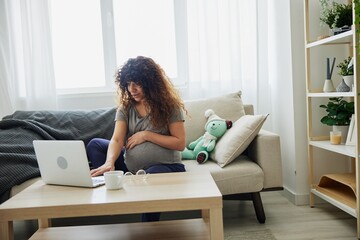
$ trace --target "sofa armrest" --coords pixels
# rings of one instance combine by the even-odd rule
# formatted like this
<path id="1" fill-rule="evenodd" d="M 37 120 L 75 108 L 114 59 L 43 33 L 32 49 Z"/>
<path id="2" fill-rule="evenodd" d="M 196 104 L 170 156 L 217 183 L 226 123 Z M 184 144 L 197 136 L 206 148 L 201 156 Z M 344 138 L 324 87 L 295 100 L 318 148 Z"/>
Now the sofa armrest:
<path id="1" fill-rule="evenodd" d="M 263 169 L 264 175 L 264 189 L 269 188 L 274 188 L 283 187 L 282 176 L 282 165 L 280 145 L 280 138 L 277 134 L 261 129 L 257 136 L 249 146 L 247 149 L 247 154 L 251 160 L 255 162 Z"/>

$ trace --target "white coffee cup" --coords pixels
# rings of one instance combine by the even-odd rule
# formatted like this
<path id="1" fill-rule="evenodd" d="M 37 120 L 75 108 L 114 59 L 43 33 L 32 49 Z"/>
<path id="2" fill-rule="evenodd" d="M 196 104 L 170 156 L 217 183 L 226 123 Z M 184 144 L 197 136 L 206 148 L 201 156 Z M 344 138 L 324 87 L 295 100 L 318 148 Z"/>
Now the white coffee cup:
<path id="1" fill-rule="evenodd" d="M 121 189 L 122 187 L 122 183 L 124 172 L 122 171 L 109 171 L 104 173 L 105 183 L 106 188 L 109 190 L 114 190 Z"/>

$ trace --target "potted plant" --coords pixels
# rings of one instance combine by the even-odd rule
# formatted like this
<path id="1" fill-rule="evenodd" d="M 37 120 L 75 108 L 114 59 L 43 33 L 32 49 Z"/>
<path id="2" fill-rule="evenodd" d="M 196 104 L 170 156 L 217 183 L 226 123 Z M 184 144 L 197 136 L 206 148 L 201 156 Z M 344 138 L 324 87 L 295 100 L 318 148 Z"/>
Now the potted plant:
<path id="1" fill-rule="evenodd" d="M 346 85 L 350 87 L 351 90 L 352 88 L 354 76 L 353 65 L 353 58 L 349 56 L 348 58 L 343 60 L 342 62 L 337 65 L 337 68 L 339 68 L 339 75 L 341 75 Z"/>
<path id="2" fill-rule="evenodd" d="M 348 130 L 351 120 L 351 118 L 354 113 L 354 102 L 349 102 L 343 99 L 343 97 L 332 97 L 334 98 L 329 98 L 329 102 L 325 106 L 324 104 L 320 105 L 320 108 L 324 108 L 326 110 L 327 114 L 327 115 L 321 118 L 320 122 L 329 126 L 333 126 L 333 131 L 336 132 L 342 132 L 342 144 L 346 141 Z"/>
<path id="3" fill-rule="evenodd" d="M 334 35 L 350 30 L 353 22 L 352 17 L 352 3 L 345 4 L 343 3 L 339 3 L 332 1 L 331 0 L 331 5 L 329 1 L 330 0 L 319 0 L 320 2 L 321 7 L 320 18 L 321 23 L 327 25 L 333 31 Z"/>

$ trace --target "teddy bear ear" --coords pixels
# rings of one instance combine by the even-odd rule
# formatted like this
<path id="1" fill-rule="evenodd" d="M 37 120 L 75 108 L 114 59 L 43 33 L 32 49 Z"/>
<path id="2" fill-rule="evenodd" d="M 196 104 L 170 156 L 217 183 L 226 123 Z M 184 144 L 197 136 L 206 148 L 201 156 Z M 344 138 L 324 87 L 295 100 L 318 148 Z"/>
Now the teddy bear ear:
<path id="1" fill-rule="evenodd" d="M 230 129 L 232 126 L 232 121 L 228 120 L 226 120 L 227 129 Z"/>

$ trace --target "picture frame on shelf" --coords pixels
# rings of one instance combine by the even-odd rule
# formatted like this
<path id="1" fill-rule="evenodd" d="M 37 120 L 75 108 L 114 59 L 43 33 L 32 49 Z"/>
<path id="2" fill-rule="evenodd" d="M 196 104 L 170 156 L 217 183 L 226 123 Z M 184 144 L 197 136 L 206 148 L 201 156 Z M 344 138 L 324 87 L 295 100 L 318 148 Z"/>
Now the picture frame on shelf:
<path id="1" fill-rule="evenodd" d="M 351 122 L 350 123 L 348 132 L 346 141 L 346 145 L 355 146 L 356 144 L 357 132 L 355 128 L 355 115 L 353 114 L 351 118 Z"/>

